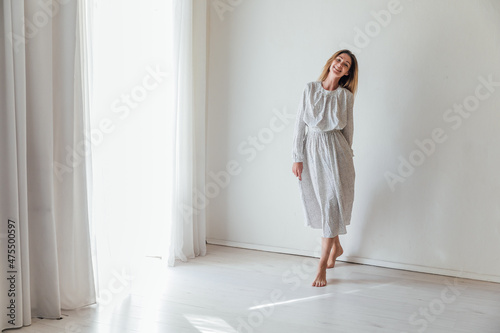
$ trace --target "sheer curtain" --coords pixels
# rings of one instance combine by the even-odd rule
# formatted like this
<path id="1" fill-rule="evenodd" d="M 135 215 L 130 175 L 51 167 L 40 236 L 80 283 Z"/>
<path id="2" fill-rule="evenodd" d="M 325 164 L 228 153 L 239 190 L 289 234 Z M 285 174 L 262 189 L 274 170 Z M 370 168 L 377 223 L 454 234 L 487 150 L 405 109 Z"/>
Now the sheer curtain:
<path id="1" fill-rule="evenodd" d="M 174 88 L 173 99 L 172 140 L 171 158 L 172 164 L 172 215 L 170 226 L 170 242 L 167 255 L 168 265 L 173 266 L 177 258 L 185 262 L 188 258 L 206 254 L 206 229 L 205 210 L 207 202 L 204 195 L 205 191 L 205 113 L 206 71 L 206 25 L 207 3 L 202 0 L 173 0 L 173 47 L 174 57 L 173 72 Z"/>
<path id="2" fill-rule="evenodd" d="M 138 0 L 107 0 L 96 2 L 96 6 L 92 7 L 92 105 L 91 109 L 93 185 L 93 229 L 95 233 L 99 292 L 98 302 L 103 305 L 126 297 L 136 285 L 135 277 L 140 271 L 146 257 L 158 258 L 162 256 L 167 240 L 164 231 L 168 214 L 166 199 L 169 179 L 167 179 L 169 162 L 166 150 L 169 135 L 167 118 L 171 96 L 172 77 L 171 60 L 171 21 L 172 4 L 170 0 L 142 0 L 138 6 Z M 119 288 L 115 287 L 116 276 L 127 276 Z"/>
<path id="3" fill-rule="evenodd" d="M 62 309 L 71 309 L 95 303 L 96 299 L 90 248 L 87 179 L 86 119 L 84 105 L 85 93 L 84 66 L 81 57 L 80 29 L 85 22 L 78 19 L 80 1 L 35 1 L 3 0 L 0 4 L 0 152 L 1 159 L 0 180 L 2 187 L 0 202 L 0 239 L 2 251 L 0 293 L 3 300 L 0 321 L 1 329 L 19 327 L 31 324 L 31 317 L 60 318 Z"/>

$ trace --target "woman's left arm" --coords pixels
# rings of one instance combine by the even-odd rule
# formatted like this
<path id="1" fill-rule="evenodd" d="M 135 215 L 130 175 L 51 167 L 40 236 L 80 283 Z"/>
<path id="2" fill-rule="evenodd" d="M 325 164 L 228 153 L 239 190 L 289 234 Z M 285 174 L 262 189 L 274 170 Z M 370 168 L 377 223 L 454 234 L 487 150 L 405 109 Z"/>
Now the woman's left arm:
<path id="1" fill-rule="evenodd" d="M 349 90 L 346 94 L 346 99 L 345 104 L 347 117 L 347 121 L 346 126 L 341 130 L 352 151 L 353 133 L 354 128 L 353 121 L 353 110 L 354 96 Z"/>

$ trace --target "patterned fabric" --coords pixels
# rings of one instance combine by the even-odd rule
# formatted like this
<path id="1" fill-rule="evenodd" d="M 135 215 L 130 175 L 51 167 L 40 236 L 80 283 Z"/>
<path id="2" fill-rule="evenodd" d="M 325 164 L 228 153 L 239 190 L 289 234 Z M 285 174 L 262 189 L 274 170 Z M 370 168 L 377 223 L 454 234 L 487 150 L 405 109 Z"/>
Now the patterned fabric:
<path id="1" fill-rule="evenodd" d="M 346 226 L 350 224 L 351 214 L 354 197 L 354 189 L 355 173 L 353 159 L 352 141 L 353 137 L 353 108 L 354 96 L 350 91 L 342 87 L 329 91 L 323 88 L 320 81 L 307 83 L 299 105 L 294 134 L 292 157 L 294 162 L 303 162 L 302 181 L 298 180 L 300 194 L 303 205 L 306 225 L 316 229 L 322 229 L 324 238 L 332 238 L 341 234 L 346 234 Z"/>

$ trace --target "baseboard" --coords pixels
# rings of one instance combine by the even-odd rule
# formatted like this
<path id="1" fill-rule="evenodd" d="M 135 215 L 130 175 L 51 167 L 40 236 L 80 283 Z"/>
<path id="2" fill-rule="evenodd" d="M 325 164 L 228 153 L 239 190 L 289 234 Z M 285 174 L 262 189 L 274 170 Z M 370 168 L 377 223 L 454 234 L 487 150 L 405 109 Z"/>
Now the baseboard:
<path id="1" fill-rule="evenodd" d="M 376 266 L 380 267 L 404 270 L 425 273 L 454 277 L 485 281 L 490 282 L 500 283 L 500 276 L 498 276 L 446 269 L 416 265 L 394 262 L 351 256 L 344 256 L 338 261 Z M 315 257 L 317 257 L 313 251 L 306 251 L 302 250 L 278 247 L 223 240 L 213 239 L 207 239 L 207 244 L 220 245 L 248 249 L 270 252 L 297 255 Z"/>

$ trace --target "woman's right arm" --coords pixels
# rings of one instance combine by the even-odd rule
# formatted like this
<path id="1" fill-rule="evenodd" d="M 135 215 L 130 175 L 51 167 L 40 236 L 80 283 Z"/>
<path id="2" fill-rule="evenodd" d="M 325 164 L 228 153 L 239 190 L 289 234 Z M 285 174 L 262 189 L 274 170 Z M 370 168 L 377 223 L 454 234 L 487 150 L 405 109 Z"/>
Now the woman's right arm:
<path id="1" fill-rule="evenodd" d="M 303 119 L 306 107 L 306 103 L 309 92 L 309 86 L 307 85 L 305 87 L 299 103 L 296 121 L 295 123 L 293 143 L 292 158 L 294 163 L 292 168 L 292 172 L 301 180 L 302 167 L 302 163 L 304 158 L 304 145 L 306 126 L 307 126 Z"/>

